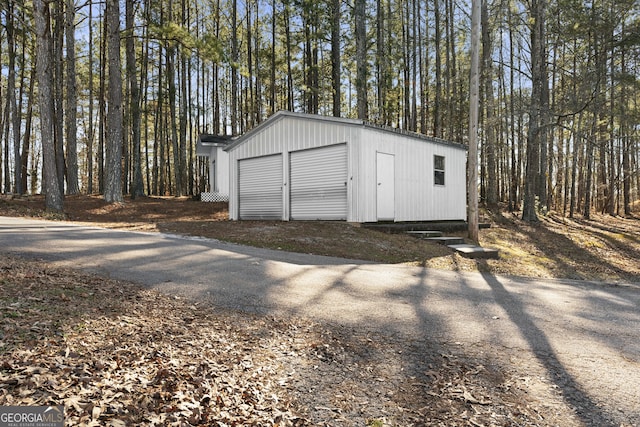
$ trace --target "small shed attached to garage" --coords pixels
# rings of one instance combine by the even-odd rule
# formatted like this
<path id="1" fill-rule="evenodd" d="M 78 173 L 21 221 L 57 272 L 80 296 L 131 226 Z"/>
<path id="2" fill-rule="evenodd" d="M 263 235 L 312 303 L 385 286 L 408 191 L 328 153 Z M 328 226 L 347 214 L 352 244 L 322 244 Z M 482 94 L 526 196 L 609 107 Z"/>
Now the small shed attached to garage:
<path id="1" fill-rule="evenodd" d="M 208 165 L 208 187 L 207 191 L 202 192 L 200 196 L 202 201 L 208 202 L 229 201 L 229 158 L 228 154 L 224 149 L 233 141 L 231 136 L 203 134 L 199 136 L 196 149 L 196 154 L 207 159 Z"/>
<path id="2" fill-rule="evenodd" d="M 386 221 L 437 221 L 466 219 L 466 147 L 460 144 L 370 124 L 361 120 L 338 118 L 280 111 L 258 126 L 234 141 L 225 150 L 229 153 L 230 183 L 229 214 L 231 219 L 316 220 L 344 220 L 357 223 Z"/>

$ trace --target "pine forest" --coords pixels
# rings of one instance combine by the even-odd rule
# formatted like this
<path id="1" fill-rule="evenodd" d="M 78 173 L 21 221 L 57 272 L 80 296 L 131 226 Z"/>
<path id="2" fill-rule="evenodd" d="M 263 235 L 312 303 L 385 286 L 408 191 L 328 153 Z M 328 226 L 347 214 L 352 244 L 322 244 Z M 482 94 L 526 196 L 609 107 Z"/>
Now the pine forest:
<path id="1" fill-rule="evenodd" d="M 63 210 L 65 194 L 102 194 L 109 203 L 147 195 L 178 196 L 197 195 L 207 188 L 207 162 L 196 155 L 196 142 L 200 134 L 241 135 L 280 110 L 353 118 L 462 143 L 469 144 L 472 5 L 470 0 L 2 0 L 0 8 L 0 192 L 14 194 L 44 194 L 48 210 Z M 480 7 L 479 55 L 478 184 L 480 204 L 518 211 L 531 222 L 550 209 L 568 217 L 596 212 L 629 216 L 640 197 L 640 4 L 634 0 L 482 0 Z"/>

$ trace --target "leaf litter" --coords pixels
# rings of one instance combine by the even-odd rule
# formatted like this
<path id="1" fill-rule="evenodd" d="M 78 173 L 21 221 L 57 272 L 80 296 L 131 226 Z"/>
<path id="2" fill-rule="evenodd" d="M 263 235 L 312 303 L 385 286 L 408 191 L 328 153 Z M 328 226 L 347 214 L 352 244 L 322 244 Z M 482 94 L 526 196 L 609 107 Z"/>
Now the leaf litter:
<path id="1" fill-rule="evenodd" d="M 529 379 L 496 368 L 490 359 L 470 358 L 459 348 L 426 341 L 402 338 L 360 328 L 323 324 L 301 318 L 280 318 L 230 311 L 221 311 L 209 305 L 145 289 L 136 285 L 6 254 L 0 260 L 0 405 L 64 405 L 67 425 L 100 426 L 247 426 L 344 426 L 355 425 L 414 426 L 498 426 L 579 425 L 562 404 L 560 395 L 543 402 L 528 394 Z"/>

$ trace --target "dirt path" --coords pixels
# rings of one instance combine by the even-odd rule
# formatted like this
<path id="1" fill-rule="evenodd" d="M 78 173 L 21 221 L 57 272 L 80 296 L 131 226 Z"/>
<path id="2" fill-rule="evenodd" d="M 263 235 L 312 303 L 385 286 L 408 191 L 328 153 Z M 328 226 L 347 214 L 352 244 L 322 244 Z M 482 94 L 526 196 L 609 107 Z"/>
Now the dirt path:
<path id="1" fill-rule="evenodd" d="M 194 300 L 211 302 L 216 306 L 254 312 L 278 318 L 307 318 L 328 326 L 339 347 L 317 347 L 318 365 L 298 365 L 294 378 L 314 378 L 305 403 L 314 407 L 319 421 L 323 412 L 338 425 L 340 417 L 362 409 L 375 395 L 378 411 L 397 411 L 406 404 L 417 419 L 428 419 L 431 410 L 423 384 L 438 382 L 444 368 L 449 372 L 446 383 L 435 393 L 469 405 L 469 418 L 478 410 L 488 423 L 493 414 L 508 425 L 504 413 L 526 394 L 528 405 L 522 406 L 523 425 L 640 425 L 640 290 L 636 285 L 617 286 L 575 281 L 520 279 L 473 273 L 464 274 L 413 267 L 370 264 L 342 263 L 337 259 L 257 249 L 198 239 L 186 239 L 157 234 L 130 233 L 76 226 L 66 223 L 0 218 L 0 246 L 6 250 L 141 283 L 147 287 Z M 380 374 L 361 381 L 358 393 L 349 395 L 349 385 L 363 368 Z M 303 403 L 309 381 L 291 382 Z M 378 354 L 369 366 L 360 366 L 369 352 Z M 459 369 L 457 382 L 449 375 Z M 473 377 L 474 390 L 465 385 Z"/>

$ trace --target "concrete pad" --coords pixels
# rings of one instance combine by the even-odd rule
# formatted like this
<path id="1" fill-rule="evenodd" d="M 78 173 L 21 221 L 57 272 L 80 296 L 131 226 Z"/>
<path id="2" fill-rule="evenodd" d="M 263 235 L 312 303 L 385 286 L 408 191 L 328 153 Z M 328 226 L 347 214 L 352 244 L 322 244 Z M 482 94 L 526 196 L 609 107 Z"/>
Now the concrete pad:
<path id="1" fill-rule="evenodd" d="M 455 245 L 447 245 L 465 257 L 475 259 L 499 259 L 499 250 L 495 249 L 481 247 L 472 245 L 464 244 L 459 244 Z"/>

